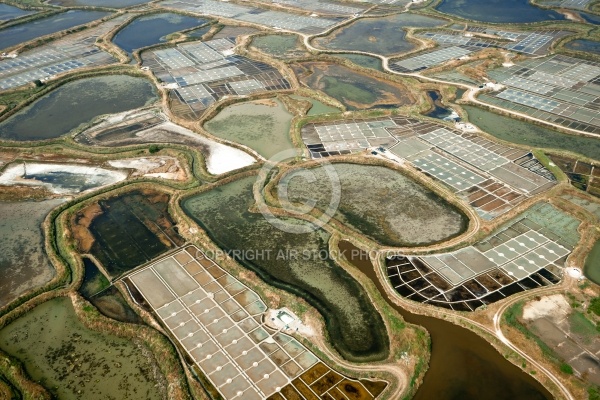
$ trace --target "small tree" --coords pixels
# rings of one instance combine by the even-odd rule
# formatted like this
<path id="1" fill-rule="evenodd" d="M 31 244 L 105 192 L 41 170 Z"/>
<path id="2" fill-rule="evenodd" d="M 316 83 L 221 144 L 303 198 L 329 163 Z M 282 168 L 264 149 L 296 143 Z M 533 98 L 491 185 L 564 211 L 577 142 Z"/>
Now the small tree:
<path id="1" fill-rule="evenodd" d="M 161 149 L 158 145 L 154 144 L 149 147 L 149 152 L 152 154 L 159 152 Z"/>

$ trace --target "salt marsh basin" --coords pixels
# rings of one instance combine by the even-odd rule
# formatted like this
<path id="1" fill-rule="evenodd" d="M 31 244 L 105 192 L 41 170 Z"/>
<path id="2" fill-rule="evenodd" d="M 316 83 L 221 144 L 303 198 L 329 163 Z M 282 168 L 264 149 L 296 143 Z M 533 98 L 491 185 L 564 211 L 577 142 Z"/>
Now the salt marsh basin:
<path id="1" fill-rule="evenodd" d="M 154 357 L 147 357 L 147 350 L 142 343 L 137 344 L 130 340 L 89 330 L 79 321 L 69 298 L 57 298 L 41 304 L 0 331 L 0 349 L 21 361 L 32 378 L 45 384 L 53 395 L 61 399 L 105 399 L 110 398 L 159 400 L 166 394 L 160 391 L 164 378 L 159 371 Z"/>
<path id="2" fill-rule="evenodd" d="M 342 163 L 333 164 L 341 186 L 341 202 L 335 218 L 350 226 L 371 239 L 387 246 L 411 246 L 431 244 L 460 234 L 465 231 L 468 223 L 466 216 L 434 193 L 397 171 L 384 167 Z M 306 171 L 296 173 L 292 172 L 282 178 L 279 190 L 287 190 L 290 202 L 300 203 L 315 198 L 318 209 L 324 210 L 332 194 L 329 180 L 324 169 L 319 167 L 311 169 L 316 181 L 309 184 L 302 177 Z M 359 189 L 369 187 L 366 192 Z"/>
<path id="3" fill-rule="evenodd" d="M 533 6 L 529 0 L 489 0 L 485 1 L 473 0 L 442 0 L 436 9 L 442 12 L 462 18 L 485 22 L 500 23 L 526 23 L 543 21 L 562 20 L 566 18 L 563 15 L 551 10 L 544 9 Z"/>
<path id="4" fill-rule="evenodd" d="M 26 141 L 50 139 L 64 135 L 80 125 L 89 122 L 94 118 L 104 114 L 119 112 L 140 107 L 153 102 L 157 99 L 156 89 L 147 79 L 125 75 L 110 75 L 83 79 L 68 83 L 44 96 L 0 124 L 0 139 L 19 141 Z"/>
<path id="5" fill-rule="evenodd" d="M 24 163 L 13 164 L 7 167 L 0 176 L 0 185 L 9 186 L 22 185 L 47 188 L 51 193 L 65 195 L 83 192 L 91 189 L 108 185 L 121 181 L 127 178 L 128 174 L 127 172 L 105 169 L 98 167 L 84 165 L 39 163 Z"/>
<path id="6" fill-rule="evenodd" d="M 333 346 L 348 360 L 381 360 L 387 356 L 389 349 L 387 334 L 381 317 L 358 282 L 333 260 L 278 260 L 271 257 L 264 260 L 239 260 L 243 265 L 255 272 L 267 283 L 291 292 L 304 298 L 321 312 L 325 318 L 328 333 Z M 184 211 L 197 222 L 223 250 L 234 250 L 271 249 L 273 255 L 281 251 L 295 251 L 300 254 L 307 249 L 315 254 L 326 249 L 330 234 L 321 230 L 303 234 L 291 234 L 275 228 L 259 213 L 247 211 L 253 203 L 252 186 L 256 179 L 252 176 L 226 184 L 207 192 L 184 199 L 181 205 Z M 309 223 L 299 220 L 290 219 L 289 223 L 302 225 Z"/>
<path id="7" fill-rule="evenodd" d="M 93 21 L 102 18 L 110 13 L 98 11 L 70 10 L 69 11 L 23 24 L 14 26 L 0 31 L 0 50 L 8 48 L 21 43 L 26 42 L 39 37 L 54 33 Z"/>
<path id="8" fill-rule="evenodd" d="M 233 141 L 248 146 L 264 157 L 269 158 L 282 151 L 292 149 L 293 145 L 289 134 L 292 116 L 279 99 L 266 99 L 251 102 L 239 103 L 225 108 L 213 119 L 206 123 L 205 128 L 211 133 L 223 139 Z"/>
<path id="9" fill-rule="evenodd" d="M 443 25 L 447 22 L 439 19 L 412 14 L 399 14 L 390 17 L 362 19 L 338 30 L 329 35 L 322 38 L 318 38 L 315 42 L 319 47 L 327 49 L 362 51 L 374 53 L 388 56 L 413 50 L 417 45 L 406 39 L 405 29 L 409 27 L 420 28 L 431 28 Z"/>
<path id="10" fill-rule="evenodd" d="M 54 199 L 38 202 L 32 201 L 10 202 L 0 202 L 0 247 L 2 251 L 0 255 L 0 272 L 2 276 L 0 283 L 0 307 L 6 306 L 10 302 L 29 290 L 40 287 L 51 280 L 55 272 L 44 250 L 44 236 L 41 226 L 47 214 L 53 209 L 63 203 L 64 199 Z"/>
<path id="11" fill-rule="evenodd" d="M 130 53 L 137 49 L 157 44 L 166 41 L 165 36 L 175 32 L 192 28 L 208 22 L 208 20 L 171 13 L 162 13 L 138 18 L 117 33 L 113 42 L 127 52 Z"/>

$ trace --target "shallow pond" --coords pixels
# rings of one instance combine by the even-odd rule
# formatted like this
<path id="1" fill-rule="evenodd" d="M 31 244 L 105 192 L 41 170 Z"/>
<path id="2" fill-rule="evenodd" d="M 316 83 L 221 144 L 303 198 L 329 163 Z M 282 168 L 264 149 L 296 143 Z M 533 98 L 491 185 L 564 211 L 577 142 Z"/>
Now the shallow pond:
<path id="1" fill-rule="evenodd" d="M 290 97 L 297 100 L 309 101 L 312 105 L 307 114 L 308 116 L 324 114 L 333 113 L 338 113 L 340 110 L 334 107 L 325 104 L 317 100 L 307 97 L 296 95 L 291 95 Z"/>
<path id="2" fill-rule="evenodd" d="M 157 93 L 152 83 L 143 78 L 133 77 L 125 75 L 110 75 L 77 80 L 66 84 L 44 96 L 0 124 L 0 138 L 9 140 L 24 141 L 52 139 L 68 133 L 81 124 L 89 122 L 94 118 L 104 114 L 115 113 L 137 108 L 157 100 Z"/>
<path id="3" fill-rule="evenodd" d="M 291 202 L 304 203 L 314 201 L 319 210 L 326 210 L 333 196 L 337 181 L 330 179 L 330 173 L 335 174 L 339 180 L 340 200 L 335 216 L 340 222 L 352 227 L 366 236 L 386 246 L 405 246 L 426 245 L 445 240 L 464 232 L 468 224 L 467 217 L 457 209 L 423 186 L 397 171 L 384 167 L 342 163 L 335 163 L 332 169 L 319 167 L 291 173 L 283 177 L 278 188 L 281 193 L 286 193 Z"/>
<path id="4" fill-rule="evenodd" d="M 102 265 L 110 277 L 114 278 L 145 262 L 149 261 L 164 252 L 183 244 L 182 240 L 176 231 L 173 222 L 168 213 L 168 206 L 169 196 L 161 192 L 146 190 L 142 191 L 138 190 L 130 192 L 101 201 L 84 209 L 76 216 L 72 227 L 79 242 L 79 249 L 81 253 L 92 253 Z"/>
<path id="5" fill-rule="evenodd" d="M 358 54 L 348 53 L 340 53 L 335 56 L 346 59 L 362 67 L 374 69 L 379 71 L 383 71 L 383 67 L 382 63 L 380 59 L 375 57 Z"/>
<path id="6" fill-rule="evenodd" d="M 93 166 L 70 164 L 32 163 L 23 162 L 9 165 L 0 175 L 0 185 L 6 185 L 11 186 L 16 185 L 23 186 L 42 187 L 55 194 L 75 194 L 96 188 L 113 184 L 126 179 L 129 172 L 110 170 Z"/>
<path id="7" fill-rule="evenodd" d="M 496 23 L 526 23 L 544 21 L 563 20 L 566 18 L 561 14 L 552 10 L 539 8 L 531 4 L 530 0 L 488 0 L 484 1 L 478 0 L 442 0 L 440 4 L 437 6 L 437 10 L 452 15 L 471 20 Z"/>
<path id="8" fill-rule="evenodd" d="M 549 400 L 553 397 L 539 382 L 510 362 L 489 343 L 473 332 L 444 320 L 410 313 L 390 300 L 376 274 L 373 266 L 365 252 L 361 252 L 349 242 L 341 241 L 339 247 L 345 256 L 362 272 L 373 281 L 384 299 L 403 316 L 407 322 L 423 326 L 429 333 L 431 340 L 431 356 L 428 369 L 420 386 L 413 399 L 418 400 L 479 400 L 483 399 L 506 400 Z"/>
<path id="9" fill-rule="evenodd" d="M 290 135 L 290 128 L 292 116 L 278 99 L 266 99 L 248 102 L 239 103 L 226 107 L 217 115 L 203 126 L 206 130 L 217 137 L 242 144 L 251 148 L 267 159 L 282 151 L 294 148 Z"/>
<path id="10" fill-rule="evenodd" d="M 300 80 L 314 90 L 320 90 L 344 104 L 348 110 L 352 110 L 376 108 L 393 108 L 410 103 L 411 99 L 407 90 L 400 85 L 394 85 L 354 71 L 350 69 L 336 64 L 314 63 L 295 64 L 293 68 Z"/>
<path id="11" fill-rule="evenodd" d="M 564 46 L 567 48 L 573 50 L 584 52 L 588 52 L 598 54 L 600 54 L 600 42 L 591 40 L 578 39 L 569 42 Z"/>
<path id="12" fill-rule="evenodd" d="M 444 25 L 448 21 L 419 15 L 404 13 L 382 18 L 364 18 L 350 24 L 335 31 L 330 35 L 316 39 L 315 44 L 319 47 L 332 50 L 347 50 L 368 52 L 387 56 L 406 52 L 417 48 L 415 44 L 407 40 L 405 28 L 411 27 L 420 28 L 430 28 Z"/>
<path id="13" fill-rule="evenodd" d="M 92 296 L 107 288 L 111 284 L 108 280 L 100 271 L 96 265 L 91 259 L 87 257 L 82 258 L 84 269 L 84 279 L 79 291 L 82 295 L 84 297 L 89 300 Z"/>
<path id="14" fill-rule="evenodd" d="M 27 15 L 34 13 L 36 11 L 28 10 L 24 10 L 4 3 L 0 3 L 0 22 L 6 21 Z"/>
<path id="15" fill-rule="evenodd" d="M 123 296 L 115 286 L 110 286 L 110 287 L 97 294 L 88 300 L 101 312 L 101 313 L 107 317 L 123 322 L 131 323 L 144 324 L 143 320 L 139 316 L 129 305 Z"/>
<path id="16" fill-rule="evenodd" d="M 435 91 L 427 91 L 427 95 L 433 105 L 431 109 L 426 113 L 424 115 L 434 118 L 444 120 L 448 120 L 453 114 L 453 110 L 449 108 L 444 107 L 441 101 L 442 98 L 439 92 Z"/>
<path id="17" fill-rule="evenodd" d="M 252 40 L 251 45 L 252 46 L 267 54 L 283 58 L 291 58 L 303 56 L 307 53 L 302 44 L 299 37 L 296 35 L 282 35 L 273 34 L 269 35 L 259 36 Z"/>
<path id="18" fill-rule="evenodd" d="M 130 53 L 137 49 L 157 44 L 166 41 L 166 36 L 172 33 L 192 28 L 207 23 L 207 19 L 198 18 L 172 13 L 161 13 L 137 18 L 117 33 L 112 41 L 126 52 Z"/>
<path id="19" fill-rule="evenodd" d="M 514 143 L 534 147 L 559 149 L 581 154 L 591 158 L 600 159 L 600 140 L 594 138 L 565 134 L 546 128 L 529 123 L 493 113 L 489 111 L 473 106 L 461 105 L 469 115 L 469 121 L 476 125 L 482 130 L 500 139 Z"/>
<path id="20" fill-rule="evenodd" d="M 58 298 L 43 303 L 0 330 L 0 349 L 23 362 L 28 375 L 35 381 L 47 388 L 58 399 L 159 399 L 166 395 L 156 387 L 157 379 L 164 380 L 153 357 L 148 357 L 148 350 L 143 350 L 134 342 L 114 336 L 102 334 L 88 329 L 78 320 L 69 298 Z"/>
<path id="21" fill-rule="evenodd" d="M 54 33 L 80 25 L 99 19 L 109 14 L 108 12 L 94 11 L 72 10 L 45 18 L 39 19 L 26 23 L 13 26 L 0 31 L 0 50 L 50 34 Z"/>
<path id="22" fill-rule="evenodd" d="M 347 359 L 361 361 L 387 358 L 389 344 L 383 321 L 360 285 L 344 270 L 325 255 L 330 235 L 322 230 L 299 234 L 287 233 L 273 226 L 259 213 L 252 213 L 247 210 L 254 202 L 251 189 L 257 177 L 248 177 L 188 198 L 182 202 L 182 209 L 205 229 L 213 241 L 248 268 L 256 272 L 265 282 L 303 297 L 319 310 L 325 319 L 328 333 L 333 345 Z M 306 222 L 286 218 L 287 223 L 304 227 L 312 226 Z"/>
<path id="23" fill-rule="evenodd" d="M 595 14 L 585 13 L 579 13 L 579 15 L 587 22 L 596 25 L 600 24 L 600 16 Z"/>
<path id="24" fill-rule="evenodd" d="M 14 202 L 0 202 L 0 249 L 3 249 L 0 253 L 0 307 L 6 306 L 8 303 L 27 291 L 41 286 L 52 279 L 55 272 L 44 250 L 44 236 L 41 225 L 48 213 L 64 201 L 60 199 L 55 199 L 36 202 L 32 201 Z"/>
<path id="25" fill-rule="evenodd" d="M 89 301 L 104 315 L 108 317 L 122 322 L 137 323 L 144 323 L 141 319 L 129 305 L 116 287 L 111 285 L 107 278 L 103 275 L 96 264 L 89 257 L 83 257 L 84 271 L 84 279 L 79 291 L 81 295 Z"/>
<path id="26" fill-rule="evenodd" d="M 187 32 L 187 36 L 191 38 L 202 38 L 206 33 L 210 31 L 211 27 L 212 26 L 209 25 L 196 29 Z"/>
<path id="27" fill-rule="evenodd" d="M 600 240 L 595 243 L 595 244 L 589 254 L 587 255 L 584 266 L 584 272 L 585 276 L 593 282 L 600 285 Z"/>
<path id="28" fill-rule="evenodd" d="M 100 7 L 119 8 L 123 8 L 146 3 L 150 0 L 50 0 L 49 3 L 66 7 L 79 6 L 95 6 Z"/>

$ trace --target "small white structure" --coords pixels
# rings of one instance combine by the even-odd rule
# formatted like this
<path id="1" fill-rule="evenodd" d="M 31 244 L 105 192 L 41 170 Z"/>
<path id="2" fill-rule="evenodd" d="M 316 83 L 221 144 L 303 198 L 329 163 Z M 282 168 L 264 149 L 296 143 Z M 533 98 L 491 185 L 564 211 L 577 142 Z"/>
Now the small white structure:
<path id="1" fill-rule="evenodd" d="M 566 267 L 565 270 L 566 274 L 573 278 L 578 279 L 582 279 L 585 277 L 583 277 L 581 269 L 576 267 Z"/>
<path id="2" fill-rule="evenodd" d="M 503 85 L 491 82 L 487 82 L 486 84 L 485 82 L 485 88 L 490 89 L 494 91 L 499 91 L 503 89 L 504 89 L 504 87 Z"/>
<path id="3" fill-rule="evenodd" d="M 457 122 L 455 125 L 456 128 L 464 132 L 474 132 L 478 131 L 478 128 L 474 125 L 470 123 L 462 122 Z"/>
<path id="4" fill-rule="evenodd" d="M 280 309 L 272 309 L 268 310 L 265 316 L 265 323 L 273 328 L 290 333 L 297 333 L 303 336 L 308 337 L 315 335 L 311 328 L 303 324 L 301 319 L 290 310 L 287 308 L 282 308 Z"/>

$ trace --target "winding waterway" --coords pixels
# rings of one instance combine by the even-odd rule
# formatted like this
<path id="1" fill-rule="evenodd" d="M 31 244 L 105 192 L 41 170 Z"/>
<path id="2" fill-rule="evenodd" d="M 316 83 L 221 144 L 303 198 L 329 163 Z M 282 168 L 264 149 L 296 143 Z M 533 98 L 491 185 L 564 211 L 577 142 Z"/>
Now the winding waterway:
<path id="1" fill-rule="evenodd" d="M 388 304 L 399 312 L 407 322 L 422 326 L 429 332 L 431 339 L 431 356 L 428 370 L 413 400 L 480 400 L 484 399 L 507 400 L 533 400 L 552 399 L 551 394 L 538 382 L 510 362 L 489 343 L 475 333 L 447 321 L 431 317 L 414 314 L 397 305 L 389 299 L 377 276 L 373 265 L 366 255 L 348 241 L 340 241 L 339 247 L 353 265 L 370 278 Z"/>

